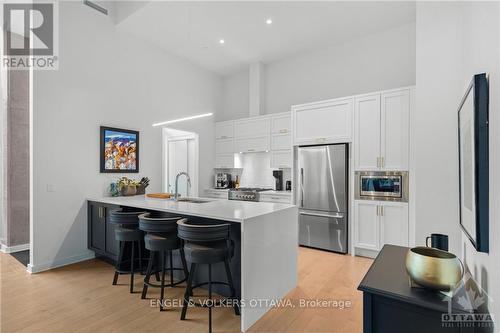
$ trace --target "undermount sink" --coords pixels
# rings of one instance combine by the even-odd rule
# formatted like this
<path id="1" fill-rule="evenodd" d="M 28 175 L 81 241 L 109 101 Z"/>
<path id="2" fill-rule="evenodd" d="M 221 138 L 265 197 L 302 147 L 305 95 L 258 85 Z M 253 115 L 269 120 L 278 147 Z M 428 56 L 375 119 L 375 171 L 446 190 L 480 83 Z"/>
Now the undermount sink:
<path id="1" fill-rule="evenodd" d="M 198 203 L 206 203 L 211 202 L 210 200 L 206 200 L 197 198 L 191 198 L 187 197 L 185 198 L 178 198 L 177 201 L 180 202 Z"/>

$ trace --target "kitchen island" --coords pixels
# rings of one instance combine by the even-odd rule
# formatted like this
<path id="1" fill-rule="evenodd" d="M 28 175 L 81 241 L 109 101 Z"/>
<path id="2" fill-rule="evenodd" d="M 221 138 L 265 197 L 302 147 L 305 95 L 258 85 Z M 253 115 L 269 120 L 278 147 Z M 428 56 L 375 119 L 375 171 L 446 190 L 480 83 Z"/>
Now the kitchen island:
<path id="1" fill-rule="evenodd" d="M 281 299 L 297 285 L 298 227 L 298 209 L 294 205 L 263 202 L 251 202 L 211 199 L 200 199 L 201 202 L 188 202 L 149 198 L 140 195 L 129 197 L 112 197 L 88 198 L 89 230 L 89 248 L 100 254 L 99 247 L 108 248 L 104 242 L 112 239 L 113 235 L 109 228 L 109 223 L 105 222 L 106 212 L 116 207 L 130 207 L 171 213 L 194 220 L 204 220 L 217 222 L 224 221 L 231 224 L 231 232 L 236 243 L 235 256 L 232 260 L 233 265 L 238 265 L 234 275 L 239 289 L 237 293 L 241 300 L 241 332 L 246 331 L 271 308 L 273 301 Z M 102 236 L 99 231 L 93 230 L 92 218 L 102 218 L 95 225 L 105 225 Z M 100 237 L 104 240 L 102 246 L 92 244 L 92 237 Z"/>

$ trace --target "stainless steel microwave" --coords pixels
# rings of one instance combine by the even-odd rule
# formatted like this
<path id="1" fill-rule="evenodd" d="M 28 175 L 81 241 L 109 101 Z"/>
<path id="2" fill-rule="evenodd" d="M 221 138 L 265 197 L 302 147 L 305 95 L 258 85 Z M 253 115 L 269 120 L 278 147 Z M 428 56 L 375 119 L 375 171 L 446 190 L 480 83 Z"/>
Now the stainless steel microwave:
<path id="1" fill-rule="evenodd" d="M 355 198 L 363 200 L 380 200 L 391 201 L 408 202 L 408 171 L 357 171 L 355 174 Z"/>

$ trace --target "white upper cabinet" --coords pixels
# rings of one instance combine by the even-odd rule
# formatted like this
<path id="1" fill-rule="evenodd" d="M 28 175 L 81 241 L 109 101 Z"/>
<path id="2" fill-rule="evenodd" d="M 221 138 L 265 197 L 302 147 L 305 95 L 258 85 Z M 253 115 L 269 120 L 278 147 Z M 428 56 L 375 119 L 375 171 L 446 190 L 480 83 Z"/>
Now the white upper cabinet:
<path id="1" fill-rule="evenodd" d="M 260 136 L 262 137 L 241 138 L 237 138 L 234 143 L 235 147 L 234 148 L 236 153 L 240 152 L 242 153 L 251 152 L 261 152 L 270 150 L 270 136 Z"/>
<path id="2" fill-rule="evenodd" d="M 380 135 L 381 131 L 380 122 L 381 118 L 380 109 L 380 94 L 376 94 L 355 98 L 355 137 L 354 141 L 355 149 L 355 168 L 359 170 L 378 170 L 380 165 Z"/>
<path id="3" fill-rule="evenodd" d="M 255 137 L 267 135 L 268 137 L 270 134 L 271 120 L 269 116 L 262 116 L 256 117 L 242 119 L 234 121 L 234 130 L 235 138 Z"/>
<path id="4" fill-rule="evenodd" d="M 234 152 L 233 139 L 217 139 L 215 145 L 216 154 L 230 154 Z"/>
<path id="5" fill-rule="evenodd" d="M 292 121 L 293 145 L 333 143 L 348 142 L 352 141 L 352 122 L 353 106 L 352 98 L 346 98 L 294 106 L 292 106 Z"/>
<path id="6" fill-rule="evenodd" d="M 272 151 L 271 154 L 271 168 L 291 168 L 292 166 L 292 150 L 280 150 L 278 151 Z"/>
<path id="7" fill-rule="evenodd" d="M 380 232 L 380 248 L 385 244 L 389 244 L 403 246 L 408 246 L 409 242 L 408 233 L 408 206 L 406 203 L 390 202 L 384 202 L 381 206 L 380 215 L 381 219 Z"/>
<path id="8" fill-rule="evenodd" d="M 386 170 L 408 170 L 409 162 L 409 135 L 410 129 L 409 125 L 410 111 L 410 93 L 408 89 L 392 92 L 382 93 L 381 98 L 381 167 Z"/>
<path id="9" fill-rule="evenodd" d="M 233 138 L 234 136 L 234 121 L 225 121 L 223 122 L 217 122 L 215 125 L 215 129 L 216 139 L 226 139 Z"/>
<path id="10" fill-rule="evenodd" d="M 395 170 L 404 171 L 409 170 L 410 101 L 410 93 L 409 89 L 402 89 L 385 92 L 360 96 L 355 99 L 355 133 L 354 137 L 355 159 L 355 169 L 368 171 L 373 170 L 384 170 L 391 171 Z"/>
<path id="11" fill-rule="evenodd" d="M 290 133 L 291 131 L 291 113 L 283 113 L 285 114 L 276 115 L 271 117 L 271 133 L 274 134 L 283 134 Z"/>
<path id="12" fill-rule="evenodd" d="M 292 147 L 291 136 L 290 134 L 273 134 L 271 137 L 271 150 L 291 150 Z"/>

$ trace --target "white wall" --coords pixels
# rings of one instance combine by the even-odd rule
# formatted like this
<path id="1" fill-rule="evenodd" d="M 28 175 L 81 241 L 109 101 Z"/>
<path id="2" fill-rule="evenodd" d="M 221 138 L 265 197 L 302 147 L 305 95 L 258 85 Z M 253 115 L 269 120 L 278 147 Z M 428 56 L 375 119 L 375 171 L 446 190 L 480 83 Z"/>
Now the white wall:
<path id="1" fill-rule="evenodd" d="M 264 68 L 264 94 L 263 113 L 289 112 L 291 105 L 388 89 L 411 85 L 415 85 L 415 23 L 406 25 L 370 35 L 363 38 L 305 53 L 267 64 Z M 224 95 L 230 96 L 229 101 L 223 105 L 225 119 L 235 119 L 248 116 L 248 78 L 244 79 L 242 72 L 225 78 Z M 231 111 L 244 109 L 240 104 L 236 105 L 233 101 L 239 99 L 239 103 L 245 101 L 246 113 Z"/>
<path id="2" fill-rule="evenodd" d="M 461 255 L 476 281 L 486 290 L 493 301 L 490 305 L 490 310 L 495 314 L 496 318 L 500 318 L 500 307 L 494 303 L 500 301 L 500 288 L 498 284 L 500 277 L 500 265 L 498 261 L 500 254 L 500 208 L 498 204 L 500 198 L 499 185 L 500 154 L 497 144 L 500 140 L 500 4 L 496 2 L 487 3 L 455 2 L 444 3 L 420 2 L 417 6 L 417 107 L 415 127 L 416 143 L 416 175 L 417 190 L 416 199 L 417 243 L 423 244 L 424 236 L 436 231 L 441 231 L 451 236 L 451 251 Z M 473 74 L 484 72 L 490 73 L 489 133 L 490 137 L 490 239 L 490 254 L 477 253 L 460 229 L 458 223 L 458 177 L 457 108 Z"/>
<path id="3" fill-rule="evenodd" d="M 161 190 L 162 146 L 161 127 L 151 127 L 152 123 L 205 112 L 216 112 L 219 108 L 221 85 L 220 78 L 185 61 L 170 55 L 158 48 L 120 31 L 113 24 L 112 19 L 92 10 L 79 2 L 61 2 L 60 7 L 60 62 L 58 71 L 37 71 L 34 75 L 33 115 L 34 119 L 33 196 L 33 259 L 34 271 L 88 257 L 86 238 L 87 228 L 85 198 L 102 196 L 108 183 L 120 175 L 104 175 L 99 173 L 99 125 L 105 125 L 140 130 L 140 174 L 127 174 L 132 177 L 148 176 L 151 180 L 150 192 Z M 200 174 L 200 189 L 212 184 L 209 174 L 214 162 L 214 127 L 212 118 L 205 118 L 182 124 L 179 129 L 197 132 L 200 138 L 200 164 L 208 171 Z M 47 184 L 52 184 L 56 192 L 47 192 Z"/>
<path id="4" fill-rule="evenodd" d="M 223 93 L 222 98 L 221 112 L 217 115 L 217 121 L 220 121 L 243 118 L 249 116 L 249 71 L 245 70 L 223 78 L 223 82 L 222 89 Z"/>

